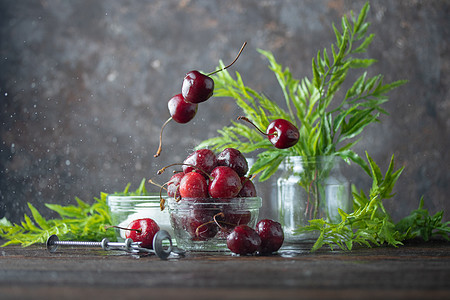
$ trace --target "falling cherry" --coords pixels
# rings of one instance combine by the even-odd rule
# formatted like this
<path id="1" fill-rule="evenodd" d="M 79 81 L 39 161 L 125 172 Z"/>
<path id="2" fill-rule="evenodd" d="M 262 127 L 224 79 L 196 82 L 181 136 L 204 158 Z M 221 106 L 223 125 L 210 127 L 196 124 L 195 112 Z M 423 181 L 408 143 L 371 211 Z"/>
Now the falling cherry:
<path id="1" fill-rule="evenodd" d="M 271 122 L 267 128 L 265 133 L 261 130 L 252 122 L 246 117 L 241 116 L 236 119 L 243 120 L 251 124 L 260 132 L 264 135 L 266 135 L 269 140 L 276 148 L 283 149 L 289 148 L 293 146 L 298 142 L 299 138 L 299 132 L 296 126 L 290 122 L 284 119 L 277 119 Z"/>

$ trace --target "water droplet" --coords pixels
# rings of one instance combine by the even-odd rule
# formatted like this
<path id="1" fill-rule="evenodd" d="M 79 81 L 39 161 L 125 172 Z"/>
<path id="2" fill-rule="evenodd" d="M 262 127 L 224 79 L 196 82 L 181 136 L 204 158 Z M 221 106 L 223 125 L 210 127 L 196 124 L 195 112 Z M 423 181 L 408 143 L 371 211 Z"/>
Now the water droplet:
<path id="1" fill-rule="evenodd" d="M 70 160 L 66 160 L 65 164 L 68 166 L 71 164 Z"/>
<path id="2" fill-rule="evenodd" d="M 158 60 L 155 60 L 151 62 L 151 66 L 155 69 L 156 69 L 160 68 L 161 64 L 160 60 L 156 59 Z"/>
<path id="3" fill-rule="evenodd" d="M 6 91 L 4 94 L 5 97 L 9 95 L 8 94 Z"/>

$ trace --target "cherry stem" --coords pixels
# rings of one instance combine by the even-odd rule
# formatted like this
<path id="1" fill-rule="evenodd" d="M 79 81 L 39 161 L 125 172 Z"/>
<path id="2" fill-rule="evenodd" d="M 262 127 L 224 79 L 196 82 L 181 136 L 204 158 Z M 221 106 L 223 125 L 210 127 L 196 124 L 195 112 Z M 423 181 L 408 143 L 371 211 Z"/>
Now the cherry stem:
<path id="1" fill-rule="evenodd" d="M 214 221 L 221 230 L 223 230 L 223 228 L 219 223 L 216 218 L 219 216 L 223 218 L 225 217 L 225 216 L 223 212 L 220 212 L 213 216 L 213 219 Z"/>
<path id="2" fill-rule="evenodd" d="M 170 117 L 170 118 L 166 120 L 161 129 L 159 139 L 159 146 L 157 151 L 155 155 L 153 156 L 156 157 L 160 156 L 160 154 L 162 150 L 162 137 L 163 131 L 165 127 L 172 119 L 172 117 Z"/>
<path id="3" fill-rule="evenodd" d="M 214 74 L 224 70 L 232 66 L 238 59 L 243 50 L 247 44 L 247 42 L 244 42 L 244 43 L 240 49 L 237 55 L 233 61 L 228 65 L 221 69 L 216 70 L 206 75 L 209 76 L 210 76 Z"/>
<path id="4" fill-rule="evenodd" d="M 166 169 L 168 168 L 176 165 L 189 166 L 201 172 L 207 176 L 208 178 L 212 180 L 213 179 L 212 176 L 203 170 L 191 164 L 183 163 L 174 163 L 172 164 L 171 164 L 162 168 L 163 169 L 158 170 L 157 174 L 160 175 L 165 172 Z"/>
<path id="5" fill-rule="evenodd" d="M 162 212 L 165 208 L 165 200 L 162 196 L 162 191 L 164 188 L 165 190 L 164 185 L 168 185 L 168 183 L 165 183 L 165 184 L 161 186 L 159 194 L 160 198 L 160 209 Z"/>
<path id="6" fill-rule="evenodd" d="M 106 228 L 115 228 L 123 230 L 135 231 L 139 233 L 143 232 L 142 231 L 141 229 L 134 229 L 128 228 L 117 226 L 109 225 L 111 226 L 106 226 Z"/>
<path id="7" fill-rule="evenodd" d="M 238 225 L 236 224 L 235 224 L 223 221 L 218 221 L 216 218 L 220 216 L 220 217 L 224 218 L 225 216 L 226 215 L 222 212 L 220 212 L 213 216 L 213 219 L 216 224 L 221 230 L 225 230 L 225 228 L 219 224 L 222 224 L 234 227 Z"/>
<path id="8" fill-rule="evenodd" d="M 225 228 L 219 224 L 222 224 L 232 226 L 234 227 L 238 225 L 237 224 L 233 224 L 228 222 L 220 221 L 215 218 L 220 217 L 224 218 L 225 216 L 226 215 L 222 212 L 221 212 L 219 213 L 218 213 L 213 216 L 213 220 L 211 221 L 206 222 L 198 226 L 195 231 L 195 235 L 198 237 L 200 236 L 200 232 L 199 234 L 200 228 L 201 228 L 209 224 L 215 223 L 221 230 L 224 230 Z"/>
<path id="9" fill-rule="evenodd" d="M 153 181 L 152 179 L 149 179 L 148 182 L 160 188 L 161 189 L 163 189 L 168 190 L 163 186 L 167 184 L 162 185 Z"/>
<path id="10" fill-rule="evenodd" d="M 160 197 L 160 207 L 161 211 L 163 211 L 165 207 L 165 200 L 162 196 L 162 191 L 163 189 L 167 191 L 167 188 L 165 188 L 165 185 L 168 185 L 168 183 L 161 185 L 155 182 L 151 179 L 149 179 L 148 182 L 156 186 L 160 187 L 159 195 Z"/>
<path id="11" fill-rule="evenodd" d="M 242 182 L 242 186 L 243 186 L 249 181 L 252 179 L 252 177 L 251 179 L 252 175 L 248 175 L 250 176 L 244 178 L 246 179 Z M 254 177 L 255 176 L 257 175 L 253 175 L 253 179 Z"/>
<path id="12" fill-rule="evenodd" d="M 239 120 L 243 120 L 249 123 L 255 127 L 260 133 L 266 136 L 268 136 L 268 134 L 264 132 L 259 128 L 251 121 L 248 118 L 244 116 L 240 116 L 236 119 Z"/>
<path id="13" fill-rule="evenodd" d="M 199 229 L 209 224 L 216 223 L 213 221 L 210 221 L 206 222 L 198 226 L 195 231 L 195 235 L 198 237 L 200 237 L 200 233 Z"/>

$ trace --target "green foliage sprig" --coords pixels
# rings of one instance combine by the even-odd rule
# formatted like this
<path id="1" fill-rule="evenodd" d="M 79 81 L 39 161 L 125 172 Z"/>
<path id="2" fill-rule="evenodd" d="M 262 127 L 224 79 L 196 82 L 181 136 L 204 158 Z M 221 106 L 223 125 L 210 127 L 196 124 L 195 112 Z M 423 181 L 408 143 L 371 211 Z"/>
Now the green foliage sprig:
<path id="1" fill-rule="evenodd" d="M 233 97 L 246 116 L 260 128 L 266 128 L 272 120 L 279 118 L 287 119 L 298 127 L 300 132 L 299 142 L 294 147 L 282 150 L 274 148 L 266 138 L 258 133 L 255 128 L 233 121 L 231 125 L 218 130 L 219 136 L 207 140 L 199 144 L 197 148 L 209 147 L 219 150 L 229 147 L 235 147 L 246 153 L 257 150 L 261 151 L 251 170 L 252 174 L 260 173 L 259 179 L 263 181 L 269 178 L 276 170 L 286 156 L 303 156 L 312 157 L 330 155 L 338 155 L 348 161 L 354 161 L 368 173 L 370 172 L 368 164 L 351 149 L 359 141 L 354 139 L 370 124 L 378 122 L 380 114 L 387 114 L 381 106 L 388 100 L 386 93 L 406 82 L 400 81 L 384 84 L 382 74 L 371 77 L 364 71 L 347 90 L 342 100 L 331 108 L 332 101 L 352 70 L 356 69 L 367 68 L 374 63 L 374 59 L 360 58 L 356 56 L 365 52 L 374 38 L 374 34 L 367 34 L 369 24 L 366 20 L 369 5 L 365 4 L 357 18 L 352 13 L 350 20 L 344 15 L 340 31 L 333 24 L 336 40 L 329 50 L 320 51 L 312 61 L 313 78 L 295 79 L 288 68 L 283 68 L 269 51 L 259 50 L 260 53 L 268 59 L 270 70 L 274 73 L 283 93 L 286 107 L 283 108 L 275 102 L 245 85 L 240 74 L 236 71 L 234 79 L 227 70 L 218 73 L 214 76 L 215 86 L 215 97 Z M 224 68 L 222 62 L 219 68 Z"/>
<path id="2" fill-rule="evenodd" d="M 325 245 L 329 245 L 333 249 L 333 245 L 337 245 L 341 248 L 351 250 L 354 244 L 363 244 L 367 246 L 384 244 L 382 243 L 386 242 L 394 246 L 398 246 L 405 237 L 397 231 L 393 230 L 395 226 L 385 209 L 383 204 L 383 200 L 393 197 L 392 190 L 403 169 L 404 168 L 394 171 L 394 157 L 392 157 L 389 167 L 384 177 L 375 162 L 367 154 L 367 157 L 372 175 L 373 184 L 368 197 L 362 191 L 358 192 L 353 186 L 354 210 L 352 213 L 347 213 L 339 209 L 339 215 L 343 221 L 336 223 L 331 223 L 321 219 L 314 219 L 309 221 L 309 225 L 297 229 L 296 233 L 315 231 L 319 231 L 319 236 L 312 249 L 314 251 Z"/>
<path id="3" fill-rule="evenodd" d="M 25 247 L 38 243 L 45 243 L 50 235 L 57 234 L 60 238 L 68 240 L 82 240 L 87 241 L 91 240 L 95 241 L 107 238 L 112 241 L 116 240 L 115 230 L 107 230 L 107 227 L 111 225 L 111 221 L 109 208 L 107 204 L 107 193 L 101 193 L 99 198 L 95 197 L 95 202 L 91 205 L 76 197 L 77 205 L 70 205 L 64 206 L 56 204 L 45 204 L 45 206 L 59 215 L 59 218 L 46 220 L 38 210 L 30 203 L 27 204 L 31 212 L 31 216 L 24 214 L 24 220 L 19 224 L 13 224 L 5 218 L 0 219 L 0 238 L 7 240 L 2 246 L 14 244 L 20 244 Z M 136 191 L 129 191 L 130 184 L 127 185 L 123 192 L 114 194 L 134 196 L 132 195 L 147 195 L 144 178 Z"/>
<path id="4" fill-rule="evenodd" d="M 440 236 L 448 240 L 450 240 L 449 236 L 450 232 L 450 221 L 446 222 L 442 222 L 443 216 L 444 211 L 440 211 L 433 215 L 430 215 L 428 210 L 424 208 L 424 201 L 423 196 L 420 201 L 418 209 L 414 210 L 410 215 L 406 217 L 401 220 L 396 224 L 395 229 L 399 231 L 405 233 L 405 239 L 410 239 L 420 237 L 427 241 L 434 236 Z"/>
<path id="5" fill-rule="evenodd" d="M 368 196 L 362 191 L 357 191 L 353 186 L 354 210 L 351 214 L 338 209 L 342 222 L 331 223 L 321 219 L 314 219 L 309 221 L 309 225 L 298 228 L 295 233 L 318 232 L 319 236 L 313 246 L 312 252 L 326 245 L 332 249 L 335 245 L 344 250 L 352 250 L 355 244 L 364 245 L 369 247 L 387 244 L 394 246 L 402 245 L 405 240 L 417 237 L 427 240 L 433 236 L 441 236 L 449 241 L 450 222 L 442 223 L 443 210 L 431 217 L 427 210 L 423 209 L 423 199 L 421 199 L 419 209 L 415 210 L 408 216 L 395 224 L 383 204 L 383 200 L 394 197 L 392 191 L 397 180 L 402 172 L 403 168 L 394 171 L 394 157 L 392 156 L 388 169 L 384 176 L 378 166 L 368 154 L 366 154 L 370 169 L 373 183 Z"/>

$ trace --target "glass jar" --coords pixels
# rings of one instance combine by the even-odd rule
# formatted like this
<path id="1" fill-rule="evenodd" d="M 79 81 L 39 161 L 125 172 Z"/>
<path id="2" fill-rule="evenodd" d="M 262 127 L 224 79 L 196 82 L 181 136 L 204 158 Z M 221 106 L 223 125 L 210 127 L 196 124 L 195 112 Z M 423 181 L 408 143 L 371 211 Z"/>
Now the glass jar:
<path id="1" fill-rule="evenodd" d="M 340 157 L 334 156 L 308 157 L 295 156 L 288 157 L 280 164 L 281 174 L 277 181 L 278 203 L 279 220 L 283 227 L 286 243 L 296 243 L 311 240 L 317 238 L 317 234 L 312 232 L 297 234 L 294 231 L 301 226 L 309 225 L 309 220 L 321 218 L 331 223 L 338 223 L 341 219 L 337 208 L 349 213 L 352 208 L 352 204 L 350 196 L 350 186 L 349 182 L 343 175 L 341 171 L 341 164 L 345 163 Z"/>
<path id="2" fill-rule="evenodd" d="M 117 195 L 107 195 L 107 201 L 111 215 L 111 220 L 114 225 L 125 228 L 134 220 L 144 218 L 151 218 L 157 223 L 161 230 L 163 229 L 169 232 L 170 235 L 173 236 L 173 230 L 170 223 L 168 209 L 161 211 L 160 204 L 160 196 L 155 194 L 156 195 L 139 196 Z M 125 238 L 125 230 L 121 229 L 116 229 L 116 234 L 119 241 L 123 241 Z"/>

